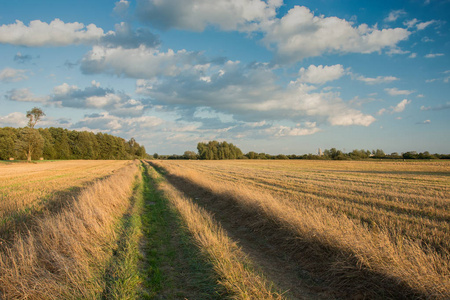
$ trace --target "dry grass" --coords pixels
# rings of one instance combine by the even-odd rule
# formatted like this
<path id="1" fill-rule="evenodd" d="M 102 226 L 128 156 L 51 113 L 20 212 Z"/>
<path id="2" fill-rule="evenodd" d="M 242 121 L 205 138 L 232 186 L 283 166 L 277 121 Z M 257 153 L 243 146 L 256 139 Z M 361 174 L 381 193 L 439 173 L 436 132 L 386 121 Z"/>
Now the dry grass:
<path id="1" fill-rule="evenodd" d="M 73 190 L 84 186 L 94 180 L 106 177 L 112 174 L 120 168 L 130 163 L 129 161 L 87 161 L 78 160 L 74 161 L 65 161 L 49 162 L 30 164 L 24 163 L 4 164 L 0 165 L 0 220 L 23 211 L 39 211 L 45 206 L 46 202 L 51 200 L 54 195 L 60 192 Z"/>
<path id="2" fill-rule="evenodd" d="M 260 273 L 256 271 L 249 259 L 241 250 L 227 235 L 208 212 L 194 204 L 191 199 L 186 197 L 176 189 L 165 181 L 157 180 L 160 176 L 153 169 L 150 173 L 154 180 L 160 182 L 158 186 L 164 193 L 167 198 L 172 203 L 179 213 L 188 230 L 192 235 L 198 244 L 200 249 L 211 262 L 220 278 L 220 284 L 224 286 L 234 299 L 283 299 L 282 295 L 274 290 L 273 284 L 266 280 Z"/>
<path id="3" fill-rule="evenodd" d="M 450 296 L 449 227 L 449 179 L 449 162 L 423 162 L 419 163 L 383 162 L 249 161 L 204 162 L 196 161 L 175 162 L 165 161 L 159 163 L 172 174 L 186 178 L 190 181 L 219 195 L 234 199 L 242 209 L 257 212 L 261 217 L 273 221 L 278 227 L 286 229 L 296 236 L 297 243 L 317 244 L 342 254 L 343 264 L 336 263 L 329 270 L 329 280 L 352 280 L 350 265 L 380 274 L 386 278 L 405 286 L 418 296 L 434 298 L 446 298 Z"/>
<path id="4" fill-rule="evenodd" d="M 115 171 L 113 175 L 103 180 L 98 181 L 81 191 L 78 196 L 58 213 L 44 212 L 40 217 L 33 220 L 33 227 L 28 233 L 18 236 L 10 243 L 2 245 L 0 255 L 0 297 L 7 299 L 97 299 L 104 289 L 104 271 L 112 255 L 112 249 L 115 244 L 115 227 L 119 219 L 126 211 L 130 204 L 130 197 L 132 193 L 132 187 L 138 169 L 136 163 L 132 164 L 124 162 L 110 162 L 108 167 L 105 162 L 87 162 L 83 166 L 89 170 L 83 175 L 74 172 L 80 172 L 79 166 L 82 162 L 61 162 L 27 167 L 34 168 L 38 175 L 40 168 L 48 168 L 49 173 L 55 172 L 54 164 L 60 168 L 63 164 L 68 168 L 64 171 L 59 171 L 54 175 L 63 173 L 67 182 L 57 187 L 68 187 L 69 178 L 73 180 L 78 177 L 88 178 L 88 173 L 99 167 L 101 173 L 95 173 L 96 178 Z M 16 173 L 16 179 L 32 172 L 25 171 Z M 128 165 L 119 169 L 118 166 Z M 30 175 L 28 180 L 34 176 Z"/>

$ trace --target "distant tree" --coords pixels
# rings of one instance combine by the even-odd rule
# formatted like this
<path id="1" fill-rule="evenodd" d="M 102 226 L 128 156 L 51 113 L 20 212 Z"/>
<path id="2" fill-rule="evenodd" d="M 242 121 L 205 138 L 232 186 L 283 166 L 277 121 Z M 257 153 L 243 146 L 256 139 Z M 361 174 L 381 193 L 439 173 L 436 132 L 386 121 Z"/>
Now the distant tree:
<path id="1" fill-rule="evenodd" d="M 159 157 L 158 153 L 154 153 L 153 156 L 154 159 L 158 159 Z"/>
<path id="2" fill-rule="evenodd" d="M 197 159 L 197 154 L 195 152 L 191 151 L 185 151 L 183 157 L 186 159 Z"/>
<path id="3" fill-rule="evenodd" d="M 0 160 L 6 160 L 14 156 L 15 141 L 17 138 L 16 133 L 17 135 L 17 129 L 9 127 L 5 127 L 7 128 L 0 128 Z"/>
<path id="4" fill-rule="evenodd" d="M 45 114 L 40 108 L 36 107 L 35 106 L 32 110 L 28 111 L 26 116 L 29 120 L 28 123 L 28 127 L 33 129 L 36 124 Z"/>
<path id="5" fill-rule="evenodd" d="M 33 156 L 38 159 L 42 154 L 42 149 L 44 144 L 44 140 L 38 131 L 32 128 L 26 127 L 20 130 L 18 135 L 18 139 L 15 144 L 15 149 L 20 156 L 21 157 L 26 157 L 27 161 L 30 162 Z"/>
<path id="6" fill-rule="evenodd" d="M 198 153 L 198 158 L 208 160 L 227 159 L 235 159 L 243 157 L 242 151 L 231 143 L 214 141 L 210 141 L 207 143 L 198 143 L 197 147 Z"/>
<path id="7" fill-rule="evenodd" d="M 19 154 L 24 153 L 26 157 L 28 162 L 30 162 L 33 154 L 42 154 L 42 149 L 44 144 L 44 140 L 38 131 L 34 129 L 36 124 L 45 114 L 40 108 L 34 107 L 33 109 L 27 112 L 26 117 L 29 119 L 27 127 L 23 128 L 18 135 L 18 140 L 15 144 L 15 149 Z"/>

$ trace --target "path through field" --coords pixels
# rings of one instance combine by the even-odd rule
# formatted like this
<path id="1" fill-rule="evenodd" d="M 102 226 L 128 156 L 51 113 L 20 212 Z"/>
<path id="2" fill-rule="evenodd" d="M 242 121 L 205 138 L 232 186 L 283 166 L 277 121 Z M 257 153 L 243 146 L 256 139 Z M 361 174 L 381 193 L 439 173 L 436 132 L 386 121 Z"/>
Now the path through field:
<path id="1" fill-rule="evenodd" d="M 324 169 L 317 172 L 307 169 L 305 175 L 283 174 L 270 177 L 271 168 L 286 167 L 281 163 L 247 165 L 232 161 L 233 166 L 218 163 L 157 161 L 149 163 L 177 192 L 212 217 L 225 234 L 237 245 L 265 286 L 272 286 L 277 299 L 392 299 L 427 298 L 446 299 L 450 292 L 448 277 L 450 268 L 445 251 L 440 253 L 441 249 L 447 249 L 447 242 L 439 236 L 448 234 L 447 210 L 442 207 L 449 207 L 446 198 L 449 172 L 446 164 L 400 165 L 397 172 L 390 171 L 391 164 L 357 165 L 319 165 Z M 284 195 L 298 195 L 291 191 L 297 188 L 301 193 L 313 191 L 322 185 L 339 190 L 321 189 L 318 195 L 330 203 L 342 201 L 342 205 L 329 206 L 325 210 L 314 203 L 300 202 L 302 198 L 288 198 Z M 409 222 L 398 221 L 395 225 L 407 231 L 389 231 L 391 223 L 381 223 L 389 218 L 377 218 L 377 208 L 386 204 L 379 199 L 387 199 L 393 203 L 386 214 L 404 216 Z M 350 202 L 350 196 L 374 210 L 366 217 L 363 213 L 353 214 L 348 210 L 339 210 Z M 402 182 L 414 182 L 420 178 L 432 182 L 433 189 L 422 188 L 423 180 L 412 186 Z M 373 185 L 378 178 L 393 178 L 389 184 L 391 188 Z M 420 232 L 428 228 L 435 233 L 433 242 Z M 315 176 L 323 180 L 303 182 L 309 176 Z M 412 189 L 420 197 L 410 198 L 414 203 L 408 200 Z M 425 247 L 411 239 L 426 241 Z M 253 172 L 260 167 L 269 168 L 260 170 L 257 176 Z M 257 184 L 247 189 L 247 181 Z M 412 229 L 411 225 L 417 226 L 417 231 Z M 168 199 L 179 197 L 169 195 Z M 402 203 L 411 207 L 403 208 Z M 395 232 L 404 234 L 395 236 Z M 422 210 L 421 205 L 428 205 Z M 433 249 L 435 243 L 437 252 Z"/>
<path id="2" fill-rule="evenodd" d="M 175 187 L 189 198 L 193 199 L 210 213 L 212 214 L 221 227 L 225 229 L 227 235 L 241 247 L 243 251 L 268 279 L 276 285 L 283 294 L 283 298 L 292 299 L 333 299 L 341 293 L 332 290 L 325 284 L 316 278 L 312 277 L 307 270 L 301 268 L 298 263 L 286 254 L 285 249 L 280 249 L 279 246 L 280 239 L 286 238 L 285 233 L 261 230 L 262 231 L 256 231 L 245 225 L 241 218 L 234 218 L 233 213 L 234 207 L 223 207 L 232 205 L 230 202 L 191 183 L 178 177 L 170 176 L 164 177 Z M 248 215 L 249 220 L 255 217 Z M 160 168 L 159 172 L 164 172 Z"/>

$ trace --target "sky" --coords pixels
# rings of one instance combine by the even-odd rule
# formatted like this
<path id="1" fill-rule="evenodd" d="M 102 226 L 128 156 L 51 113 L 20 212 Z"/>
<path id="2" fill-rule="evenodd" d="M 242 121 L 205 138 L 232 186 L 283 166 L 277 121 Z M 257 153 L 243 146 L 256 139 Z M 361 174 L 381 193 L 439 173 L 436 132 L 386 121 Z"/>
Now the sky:
<path id="1" fill-rule="evenodd" d="M 413 151 L 450 154 L 450 0 L 407 0 L 403 1 L 343 0 L 288 1 L 278 0 L 95 0 L 0 1 L 0 126 L 24 127 L 27 123 L 26 112 L 34 107 L 41 107 L 47 116 L 35 127 L 63 127 L 67 129 L 109 133 L 127 139 L 134 137 L 151 154 L 183 154 L 185 150 L 196 151 L 196 143 L 214 140 L 231 142 L 246 152 L 253 151 L 274 154 L 304 154 L 334 147 L 349 152 L 355 149 L 382 149 L 387 153 Z"/>

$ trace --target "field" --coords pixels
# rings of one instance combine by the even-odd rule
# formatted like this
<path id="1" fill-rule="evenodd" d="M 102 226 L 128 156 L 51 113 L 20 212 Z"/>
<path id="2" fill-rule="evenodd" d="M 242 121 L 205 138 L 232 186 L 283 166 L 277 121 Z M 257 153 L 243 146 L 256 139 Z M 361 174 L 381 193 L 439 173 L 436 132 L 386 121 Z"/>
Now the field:
<path id="1" fill-rule="evenodd" d="M 446 162 L 348 162 L 326 161 L 162 161 L 155 164 L 165 171 L 173 184 L 190 195 L 201 205 L 208 209 L 240 242 L 259 262 L 280 260 L 280 265 L 265 263 L 270 276 L 283 290 L 289 290 L 296 297 L 294 285 L 282 283 L 298 281 L 298 289 L 300 294 L 306 290 L 300 286 L 310 281 L 306 291 L 318 290 L 329 296 L 382 298 L 387 297 L 399 298 L 404 296 L 440 298 L 449 296 L 450 286 L 449 276 L 450 272 L 449 256 L 450 250 L 450 164 Z M 292 270 L 290 276 L 286 270 Z"/>
<path id="2" fill-rule="evenodd" d="M 450 295 L 450 163 L 445 161 L 418 162 L 388 161 L 336 161 L 270 160 L 189 161 L 153 160 L 149 161 L 75 161 L 0 165 L 1 218 L 0 245 L 0 298 L 9 299 L 162 299 L 448 299 Z"/>

